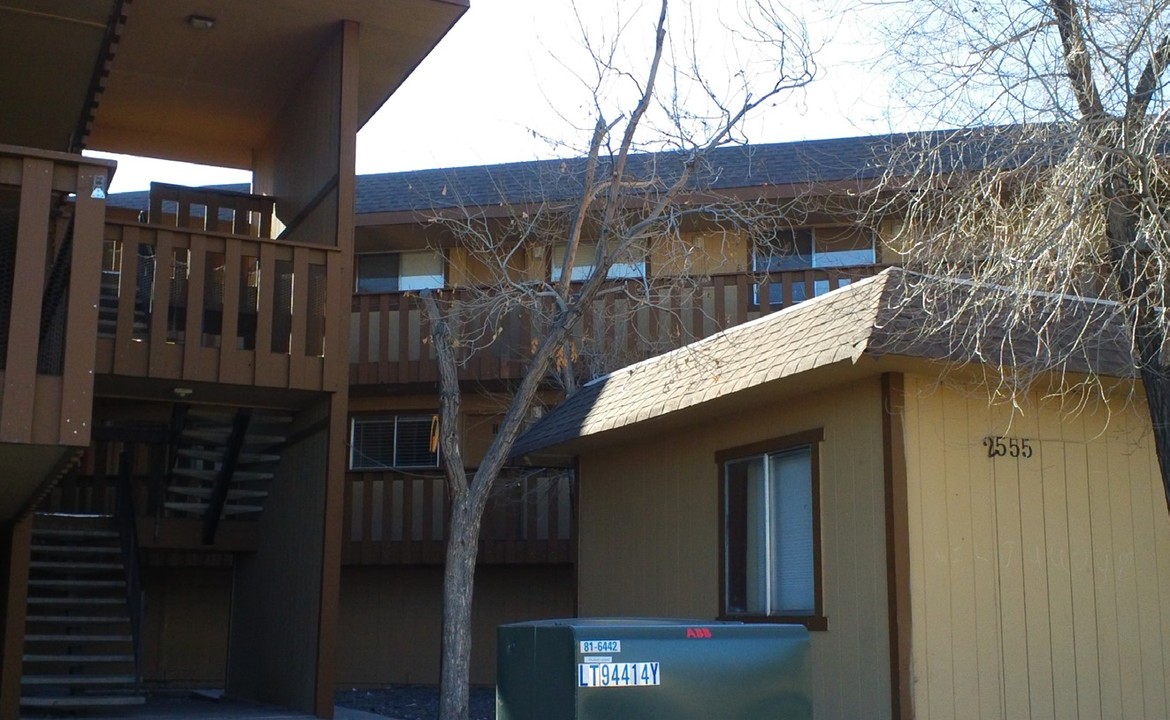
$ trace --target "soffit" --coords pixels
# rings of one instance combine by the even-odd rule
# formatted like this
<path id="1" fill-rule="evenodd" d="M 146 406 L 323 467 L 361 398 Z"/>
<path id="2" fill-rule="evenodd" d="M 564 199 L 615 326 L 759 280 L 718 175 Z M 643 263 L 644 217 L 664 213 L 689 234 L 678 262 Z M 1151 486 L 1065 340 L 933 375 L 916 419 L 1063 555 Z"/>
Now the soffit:
<path id="1" fill-rule="evenodd" d="M 88 146 L 96 149 L 250 168 L 253 148 L 259 146 L 344 19 L 359 22 L 359 123 L 365 122 L 431 49 L 466 8 L 465 3 L 424 0 L 134 0 L 126 5 L 126 24 L 97 107 Z M 215 18 L 213 29 L 196 31 L 186 21 L 192 15 Z"/>
<path id="2" fill-rule="evenodd" d="M 123 5 L 127 23 L 114 52 L 87 145 L 97 149 L 244 167 L 251 166 L 251 150 L 260 144 L 341 20 L 354 20 L 360 24 L 359 122 L 364 123 L 432 48 L 466 8 L 466 3 L 455 0 L 134 0 Z M 19 110 L 0 113 L 0 143 L 67 151 L 80 124 L 117 1 L 113 0 L 0 0 L 0 107 Z M 214 29 L 196 32 L 185 21 L 190 14 L 216 18 Z"/>
<path id="3" fill-rule="evenodd" d="M 0 109 L 0 143 L 62 151 L 69 149 L 72 136 L 80 121 L 97 60 L 104 42 L 108 22 L 115 6 L 115 0 L 0 0 Z"/>

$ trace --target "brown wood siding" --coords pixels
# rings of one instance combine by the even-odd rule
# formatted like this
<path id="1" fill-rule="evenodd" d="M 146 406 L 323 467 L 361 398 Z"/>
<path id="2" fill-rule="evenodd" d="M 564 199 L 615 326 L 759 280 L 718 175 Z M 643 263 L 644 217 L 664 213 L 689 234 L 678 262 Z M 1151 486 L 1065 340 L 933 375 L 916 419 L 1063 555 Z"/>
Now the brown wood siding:
<path id="1" fill-rule="evenodd" d="M 324 563 L 328 457 L 329 435 L 324 428 L 284 448 L 261 516 L 256 553 L 237 558 L 227 677 L 227 691 L 242 697 L 285 705 L 306 712 L 315 712 L 319 641 L 322 606 L 321 584 Z M 316 410 L 303 412 L 289 432 L 291 437 L 327 418 L 330 404 L 324 401 Z"/>
<path id="2" fill-rule="evenodd" d="M 341 609 L 339 626 L 341 653 L 338 677 L 339 687 L 374 686 L 395 683 L 430 684 L 438 683 L 442 569 L 438 567 L 398 567 L 394 568 L 348 567 L 342 571 Z M 471 683 L 492 685 L 495 681 L 496 627 L 504 623 L 573 616 L 573 569 L 568 566 L 484 566 L 477 569 L 472 622 Z"/>
<path id="3" fill-rule="evenodd" d="M 338 687 L 379 686 L 397 683 L 438 683 L 438 637 L 441 619 L 441 567 L 346 567 L 340 575 Z M 144 680 L 149 684 L 170 687 L 222 687 L 225 677 L 224 668 L 228 647 L 232 591 L 232 568 L 175 566 L 153 567 L 146 570 L 147 613 L 144 638 Z M 571 566 L 482 567 L 477 572 L 473 628 L 472 683 L 495 683 L 495 629 L 500 623 L 573 616 L 574 578 Z"/>
<path id="4" fill-rule="evenodd" d="M 232 590 L 232 567 L 207 568 L 177 563 L 173 566 L 147 568 L 144 573 L 144 590 L 147 599 L 143 633 L 143 678 L 148 684 L 175 687 L 222 687 L 225 680 Z"/>
<path id="5" fill-rule="evenodd" d="M 448 526 L 448 503 L 444 479 L 434 471 L 349 472 L 346 480 L 342 559 L 348 565 L 388 565 L 443 564 Z M 575 529 L 572 522 L 573 478 L 561 470 L 533 470 L 501 476 L 484 512 L 477 561 L 482 564 L 569 564 L 574 556 Z"/>
<path id="6" fill-rule="evenodd" d="M 986 388 L 946 389 L 929 379 L 907 377 L 906 420 L 913 625 L 914 704 L 919 718 L 1166 718 L 1170 707 L 1166 680 L 1170 666 L 1170 530 L 1141 393 L 1122 388 L 1105 399 L 1068 392 L 1032 392 L 1021 398 L 1016 414 L 1005 403 L 989 407 Z M 985 437 L 1006 436 L 1005 444 L 1027 440 L 1030 453 L 989 457 Z"/>
<path id="7" fill-rule="evenodd" d="M 811 654 L 814 702 L 819 717 L 890 718 L 891 708 L 887 597 L 881 391 L 877 378 L 836 389 L 773 403 L 739 408 L 734 414 L 708 418 L 699 426 L 689 426 L 582 454 L 580 458 L 579 502 L 580 512 L 578 582 L 580 615 L 644 615 L 713 618 L 719 613 L 719 503 L 715 454 L 721 450 L 817 428 L 825 430 L 820 449 L 820 479 L 823 604 L 829 630 L 812 633 L 813 650 Z"/>
<path id="8" fill-rule="evenodd" d="M 280 223 L 290 231 L 289 239 L 333 247 L 337 241 L 339 164 L 341 157 L 342 90 L 346 82 L 343 74 L 342 31 L 339 25 L 336 40 L 328 45 L 308 75 L 299 82 L 298 89 L 284 108 L 264 144 L 256 151 L 255 170 L 255 191 L 277 197 L 276 213 Z M 346 118 L 354 122 L 353 113 L 348 113 Z"/>

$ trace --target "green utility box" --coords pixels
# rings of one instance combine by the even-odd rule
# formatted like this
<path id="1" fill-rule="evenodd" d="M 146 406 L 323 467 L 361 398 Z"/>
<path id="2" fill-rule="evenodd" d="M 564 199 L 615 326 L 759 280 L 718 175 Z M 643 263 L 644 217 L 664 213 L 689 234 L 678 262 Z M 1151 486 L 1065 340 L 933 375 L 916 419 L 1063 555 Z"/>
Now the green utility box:
<path id="1" fill-rule="evenodd" d="M 811 690 L 808 678 L 809 633 L 803 626 L 679 620 L 600 618 L 535 621 L 498 627 L 497 698 L 496 720 L 810 720 L 812 716 Z"/>

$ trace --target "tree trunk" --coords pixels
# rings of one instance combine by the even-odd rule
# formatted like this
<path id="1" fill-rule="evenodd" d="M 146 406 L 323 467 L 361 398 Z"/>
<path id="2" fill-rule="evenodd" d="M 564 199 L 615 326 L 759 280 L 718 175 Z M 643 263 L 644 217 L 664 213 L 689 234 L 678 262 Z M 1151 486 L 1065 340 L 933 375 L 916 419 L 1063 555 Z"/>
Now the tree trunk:
<path id="1" fill-rule="evenodd" d="M 475 568 L 478 549 L 480 519 L 485 502 L 476 502 L 474 493 L 465 493 L 452 501 L 450 526 L 443 585 L 443 607 L 441 689 L 439 715 L 440 720 L 466 720 L 469 712 L 469 688 L 472 604 Z"/>

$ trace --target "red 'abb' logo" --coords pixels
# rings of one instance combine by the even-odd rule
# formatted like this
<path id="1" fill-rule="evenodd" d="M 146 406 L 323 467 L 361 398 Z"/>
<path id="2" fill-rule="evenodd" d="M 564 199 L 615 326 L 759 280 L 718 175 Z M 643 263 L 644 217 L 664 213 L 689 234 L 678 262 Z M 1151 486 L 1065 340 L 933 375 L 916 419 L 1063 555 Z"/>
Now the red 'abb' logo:
<path id="1" fill-rule="evenodd" d="M 706 639 L 711 638 L 712 634 L 709 628 L 698 627 L 696 628 L 688 628 L 686 634 L 686 638 Z"/>

